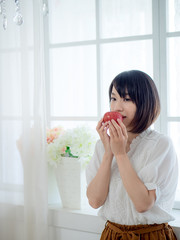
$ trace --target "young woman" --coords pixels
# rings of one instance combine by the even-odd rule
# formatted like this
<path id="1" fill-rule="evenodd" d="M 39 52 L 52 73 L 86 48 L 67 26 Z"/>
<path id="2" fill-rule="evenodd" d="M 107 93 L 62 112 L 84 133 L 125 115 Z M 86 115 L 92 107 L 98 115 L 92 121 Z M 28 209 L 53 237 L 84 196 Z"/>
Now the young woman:
<path id="1" fill-rule="evenodd" d="M 135 70 L 131 71 L 123 72 L 116 76 L 112 82 L 109 89 L 110 109 L 113 111 L 120 112 L 123 117 L 123 121 L 118 120 L 118 123 L 114 120 L 104 123 L 102 118 L 99 122 L 96 129 L 101 139 L 97 141 L 94 154 L 86 170 L 87 184 L 87 196 L 90 204 L 93 208 L 97 208 L 101 207 L 98 214 L 107 221 L 100 240 L 120 239 L 135 240 L 141 239 L 144 240 L 166 239 L 173 240 L 177 238 L 168 223 L 174 219 L 170 212 L 173 205 L 178 177 L 177 158 L 171 139 L 149 128 L 159 115 L 160 111 L 160 103 L 158 93 L 155 85 L 152 79 L 146 73 Z"/>

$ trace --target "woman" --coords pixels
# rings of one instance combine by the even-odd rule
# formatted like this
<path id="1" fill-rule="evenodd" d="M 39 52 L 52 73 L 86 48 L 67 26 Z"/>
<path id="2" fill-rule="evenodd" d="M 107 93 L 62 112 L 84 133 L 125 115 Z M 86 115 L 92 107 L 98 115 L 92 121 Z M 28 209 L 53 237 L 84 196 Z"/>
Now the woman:
<path id="1" fill-rule="evenodd" d="M 162 134 L 150 129 L 150 127 L 155 121 L 159 115 L 160 111 L 160 103 L 158 93 L 155 85 L 152 79 L 146 73 L 135 70 L 123 72 L 116 76 L 110 85 L 109 92 L 110 105 L 111 111 L 120 112 L 124 121 L 118 120 L 118 123 L 114 120 L 104 123 L 102 118 L 99 122 L 96 129 L 100 137 L 96 145 L 94 154 L 86 170 L 87 184 L 88 182 L 87 193 L 89 204 L 94 208 L 100 208 L 99 215 L 107 221 L 100 240 L 111 239 L 145 239 L 149 240 L 154 239 L 177 239 L 168 222 L 174 219 L 170 214 L 171 209 L 173 205 L 178 178 L 176 153 L 170 139 Z"/>

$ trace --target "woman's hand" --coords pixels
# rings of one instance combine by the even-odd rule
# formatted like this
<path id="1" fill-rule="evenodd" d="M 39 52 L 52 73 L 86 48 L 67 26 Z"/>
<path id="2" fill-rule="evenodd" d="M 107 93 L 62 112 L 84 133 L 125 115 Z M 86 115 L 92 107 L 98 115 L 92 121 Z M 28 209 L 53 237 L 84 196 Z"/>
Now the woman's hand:
<path id="1" fill-rule="evenodd" d="M 127 131 L 125 126 L 122 121 L 118 119 L 118 123 L 112 119 L 109 123 L 110 142 L 110 144 L 112 152 L 115 156 L 122 155 L 126 154 L 126 148 L 128 137 Z"/>
<path id="2" fill-rule="evenodd" d="M 96 129 L 100 137 L 105 149 L 105 154 L 106 154 L 110 156 L 114 155 L 113 154 L 111 150 L 110 143 L 110 138 L 108 134 L 107 133 L 109 127 L 109 123 L 108 122 L 104 123 L 103 124 L 103 119 L 101 119 L 98 123 Z"/>

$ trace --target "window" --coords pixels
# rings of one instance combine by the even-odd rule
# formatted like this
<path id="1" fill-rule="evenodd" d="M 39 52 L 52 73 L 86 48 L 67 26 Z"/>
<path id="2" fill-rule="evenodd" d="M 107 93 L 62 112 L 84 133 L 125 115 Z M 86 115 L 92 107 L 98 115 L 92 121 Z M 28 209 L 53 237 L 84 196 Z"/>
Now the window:
<path id="1" fill-rule="evenodd" d="M 46 40 L 47 46 L 46 58 L 47 68 L 47 77 L 49 84 L 49 90 L 48 94 L 50 102 L 48 109 L 49 124 L 51 127 L 59 124 L 65 127 L 72 127 L 84 122 L 95 128 L 97 121 L 102 117 L 104 112 L 109 110 L 108 95 L 108 88 L 111 81 L 119 72 L 130 69 L 138 69 L 147 72 L 155 81 L 159 91 L 161 100 L 162 110 L 159 120 L 155 124 L 155 129 L 169 135 L 173 141 L 180 161 L 180 152 L 178 146 L 180 146 L 180 97 L 178 90 L 180 87 L 180 82 L 178 78 L 180 74 L 178 55 L 180 51 L 180 0 L 169 0 L 165 1 L 155 0 L 138 0 L 134 1 L 126 0 L 114 0 L 110 1 L 106 0 L 79 0 L 75 1 L 71 0 L 49 1 L 49 2 L 49 22 L 47 22 Z M 180 202 L 180 182 L 176 199 Z"/>
<path id="2" fill-rule="evenodd" d="M 21 185 L 23 181 L 23 173 L 20 160 L 19 158 L 19 154 L 14 143 L 15 143 L 20 133 L 21 121 L 21 93 L 20 89 L 21 83 L 21 62 L 20 35 L 20 29 L 14 27 L 12 21 L 8 21 L 8 27 L 11 31 L 4 31 L 1 24 L 0 31 L 0 53 L 0 95 L 1 106 L 0 115 L 1 122 L 0 137 L 1 146 L 0 163 L 0 198 L 3 198 L 4 194 L 4 190 L 8 192 L 8 189 L 11 189 L 12 185 L 16 186 L 17 191 L 22 190 Z M 12 4 L 8 2 L 6 6 L 8 10 L 8 18 L 14 15 L 14 10 Z M 11 140 L 9 137 L 8 142 L 6 136 L 11 134 Z M 9 70 L 7 67 L 11 63 Z M 2 79 L 6 79 L 8 81 L 2 81 Z M 16 131 L 12 131 L 12 129 L 16 129 Z M 16 169 L 16 171 L 12 171 L 12 169 Z M 12 165 L 12 168 L 8 167 Z"/>
<path id="3" fill-rule="evenodd" d="M 166 93 L 167 91 L 167 114 L 168 134 L 172 139 L 174 143 L 177 153 L 180 162 L 180 148 L 179 150 L 180 142 L 180 110 L 179 106 L 180 102 L 180 96 L 178 90 L 180 87 L 179 75 L 180 73 L 178 55 L 179 50 L 180 52 L 180 1 L 174 0 L 173 1 L 167 0 L 167 6 L 166 13 L 167 17 L 166 21 L 167 21 L 166 31 L 167 55 L 167 88 Z M 180 182 L 179 180 L 178 187 L 176 207 L 180 208 L 180 204 L 178 206 L 178 202 L 180 203 Z"/>
<path id="4" fill-rule="evenodd" d="M 97 122 L 109 108 L 108 95 L 108 88 L 111 81 L 119 72 L 130 69 L 139 69 L 148 73 L 155 81 L 160 94 L 162 109 L 160 117 L 153 127 L 159 131 L 169 135 L 173 141 L 180 162 L 180 107 L 180 95 L 178 91 L 180 87 L 179 77 L 180 73 L 179 63 L 180 41 L 180 0 L 137 0 L 133 1 L 129 0 L 60 0 L 62 1 L 53 0 L 49 2 L 49 15 L 45 20 L 45 55 L 47 90 L 47 113 L 48 123 L 50 127 L 61 125 L 68 129 L 84 122 L 95 129 Z M 15 86 L 14 78 L 19 85 L 21 80 L 21 60 L 20 29 L 14 27 L 10 20 L 8 28 L 12 29 L 9 33 L 16 37 L 13 42 L 4 39 L 13 39 L 3 33 L 0 39 L 1 47 L 1 75 L 9 80 L 1 86 L 1 101 L 7 103 L 7 107 L 0 110 L 2 118 L 8 120 L 1 131 L 1 143 L 3 150 L 1 154 L 1 169 L 7 169 L 6 174 L 0 174 L 0 186 L 8 188 L 13 184 L 22 185 L 22 172 L 19 154 L 15 148 L 13 154 L 10 150 L 20 133 L 21 109 L 20 105 L 21 99 L 21 94 Z M 4 129 L 11 131 L 12 124 L 16 126 L 17 131 L 12 138 L 12 142 L 3 142 L 2 140 L 6 133 Z M 32 38 L 31 33 L 28 38 L 28 45 L 29 63 L 27 67 L 30 73 L 34 71 L 31 59 L 33 52 L 31 48 Z M 12 158 L 17 159 L 12 162 L 20 173 L 18 178 L 8 170 Z M 175 205 L 180 209 L 180 180 L 179 182 Z M 2 61 L 4 55 L 12 62 L 11 71 L 5 71 L 8 62 Z M 12 8 L 10 16 L 15 12 Z M 14 112 L 9 113 L 13 106 Z M 14 101 L 8 96 L 14 96 Z M 32 101 L 29 106 L 32 108 Z"/>
<path id="5" fill-rule="evenodd" d="M 0 140 L 1 144 L 0 157 L 0 201 L 5 202 L 23 202 L 23 172 L 22 163 L 19 152 L 16 146 L 17 141 L 21 135 L 22 131 L 22 89 L 27 88 L 28 90 L 25 94 L 33 89 L 33 81 L 29 81 L 29 85 L 21 80 L 24 79 L 33 79 L 33 59 L 32 61 L 33 49 L 32 47 L 33 43 L 33 22 L 30 16 L 32 6 L 32 2 L 27 2 L 29 12 L 26 23 L 28 22 L 28 46 L 25 46 L 25 41 L 22 37 L 26 38 L 24 32 L 21 27 L 15 25 L 12 18 L 15 12 L 14 5 L 9 0 L 5 6 L 4 10 L 7 16 L 8 22 L 6 31 L 4 30 L 1 23 L 0 30 L 0 95 L 0 100 L 1 104 L 0 115 L 1 124 L 0 131 Z M 33 102 L 30 98 L 29 105 L 24 102 L 23 109 L 31 108 L 31 113 L 33 113 Z M 24 61 L 24 55 L 27 54 L 29 61 Z M 27 50 L 25 54 L 25 49 Z"/>

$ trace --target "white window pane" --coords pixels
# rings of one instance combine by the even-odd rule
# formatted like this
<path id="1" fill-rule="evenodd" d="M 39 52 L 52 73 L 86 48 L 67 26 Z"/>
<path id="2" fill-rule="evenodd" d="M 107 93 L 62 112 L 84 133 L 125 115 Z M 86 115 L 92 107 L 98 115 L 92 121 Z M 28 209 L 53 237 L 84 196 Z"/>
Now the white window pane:
<path id="1" fill-rule="evenodd" d="M 95 38 L 96 29 L 95 24 L 95 0 L 75 0 L 77 1 L 71 0 L 62 0 L 60 1 L 54 0 L 49 1 L 49 25 L 50 35 L 49 33 L 51 43 L 57 43 L 77 41 L 91 40 Z"/>
<path id="2" fill-rule="evenodd" d="M 180 146 L 179 148 L 180 144 L 180 122 L 172 122 L 168 124 L 168 129 L 169 135 L 171 138 L 173 142 L 177 155 L 179 162 L 179 173 L 180 171 Z M 180 181 L 178 181 L 178 189 L 180 192 Z"/>
<path id="3" fill-rule="evenodd" d="M 167 31 L 170 32 L 180 31 L 180 0 L 167 0 Z"/>
<path id="4" fill-rule="evenodd" d="M 7 28 L 5 31 L 4 29 L 2 25 L 3 25 L 3 18 L 1 12 L 0 15 L 0 48 L 13 48 L 20 47 L 20 27 L 16 26 L 14 22 L 13 23 L 13 19 L 15 12 L 15 5 L 11 3 L 13 2 L 11 1 L 6 1 L 5 4 L 5 13 L 7 17 Z M 1 5 L 3 5 L 1 0 Z"/>
<path id="5" fill-rule="evenodd" d="M 168 115 L 172 117 L 173 116 L 175 117 L 180 116 L 180 96 L 179 92 L 180 86 L 180 82 L 179 78 L 180 74 L 179 52 L 180 52 L 180 37 L 176 37 L 178 38 L 172 38 L 168 39 L 168 53 L 167 57 L 168 65 L 167 63 L 168 69 L 168 98 L 167 96 L 168 102 Z"/>
<path id="6" fill-rule="evenodd" d="M 1 175 L 0 173 L 1 182 L 5 184 L 23 184 L 23 171 L 22 164 L 19 152 L 17 148 L 16 141 L 19 139 L 21 131 L 22 123 L 17 121 L 2 121 L 1 138 L 1 151 L 0 149 L 1 155 L 0 162 L 1 168 L 0 166 Z"/>
<path id="7" fill-rule="evenodd" d="M 21 63 L 20 54 L 16 53 L 5 53 L 0 55 L 0 79 L 4 79 L 5 80 L 0 82 L 0 92 L 2 104 L 2 109 L 1 109 L 3 117 L 4 116 L 16 116 L 21 114 L 21 70 L 20 72 Z"/>
<path id="8" fill-rule="evenodd" d="M 0 81 L 0 93 L 2 105 L 1 112 L 3 116 L 22 116 L 22 106 L 23 105 L 21 100 L 24 93 L 25 93 L 27 98 L 26 107 L 31 109 L 31 115 L 33 115 L 33 111 L 34 103 L 33 99 L 34 75 L 34 71 L 33 58 L 34 56 L 32 51 L 28 51 L 28 62 L 22 62 L 21 54 L 17 52 L 12 52 L 2 53 L 0 56 L 0 79 L 3 79 L 3 81 Z M 20 70 L 22 66 L 23 71 Z M 27 90 L 25 92 L 24 86 Z M 23 81 L 21 80 L 24 76 Z"/>
<path id="9" fill-rule="evenodd" d="M 27 67 L 28 65 L 27 72 L 28 70 L 28 74 L 26 78 L 26 87 L 28 84 L 28 93 L 26 106 L 30 108 L 30 113 L 32 117 L 34 114 L 34 105 L 35 107 L 34 99 L 35 101 L 34 96 L 34 91 L 35 91 L 34 87 L 35 83 L 34 68 L 34 51 L 29 51 L 29 59 L 28 59 L 29 61 Z M 22 90 L 23 92 L 23 87 Z"/>
<path id="10" fill-rule="evenodd" d="M 5 1 L 5 11 L 7 18 L 7 28 L 5 31 L 3 27 L 2 15 L 0 12 L 0 48 L 4 49 L 11 48 L 18 48 L 22 47 L 22 38 L 23 40 L 27 39 L 27 43 L 23 42 L 23 44 L 28 44 L 28 46 L 32 46 L 34 40 L 33 37 L 33 21 L 37 22 L 36 21 L 33 15 L 32 6 L 33 8 L 33 1 L 25 1 L 26 7 L 24 7 L 23 8 L 24 1 L 23 1 L 21 10 L 25 24 L 23 24 L 19 26 L 14 23 L 13 19 L 15 15 L 15 4 L 12 3 L 15 1 Z M 25 29 L 24 25 L 27 24 L 28 28 Z M 28 15 L 25 11 L 26 8 L 28 9 Z M 0 1 L 2 5 L 2 0 L 0 0 Z"/>
<path id="11" fill-rule="evenodd" d="M 66 120 L 68 121 L 51 121 L 51 125 L 50 128 L 51 128 L 59 126 L 63 127 L 64 130 L 75 128 L 81 126 L 85 126 L 89 127 L 95 131 L 96 131 L 96 127 L 98 120 L 96 121 L 70 121 Z"/>
<path id="12" fill-rule="evenodd" d="M 54 49 L 50 51 L 51 75 L 51 111 L 53 116 L 97 116 L 97 98 L 96 57 L 96 50 L 95 46 L 82 46 L 80 47 L 74 47 L 66 48 Z"/>
<path id="13" fill-rule="evenodd" d="M 139 35 L 152 34 L 152 0 L 138 0 L 134 1 L 130 0 L 100 0 L 101 32 L 101 37 L 104 38 L 121 37 L 126 36 Z"/>
<path id="14" fill-rule="evenodd" d="M 145 40 L 141 41 L 129 42 L 115 43 L 107 44 L 103 44 L 101 49 L 102 57 L 101 69 L 102 71 L 102 84 L 101 82 L 102 88 L 102 113 L 109 111 L 109 102 L 108 93 L 109 85 L 116 75 L 123 71 L 135 69 L 143 71 L 150 75 L 152 78 L 153 74 L 152 53 L 152 41 L 150 40 L 143 41 Z"/>

